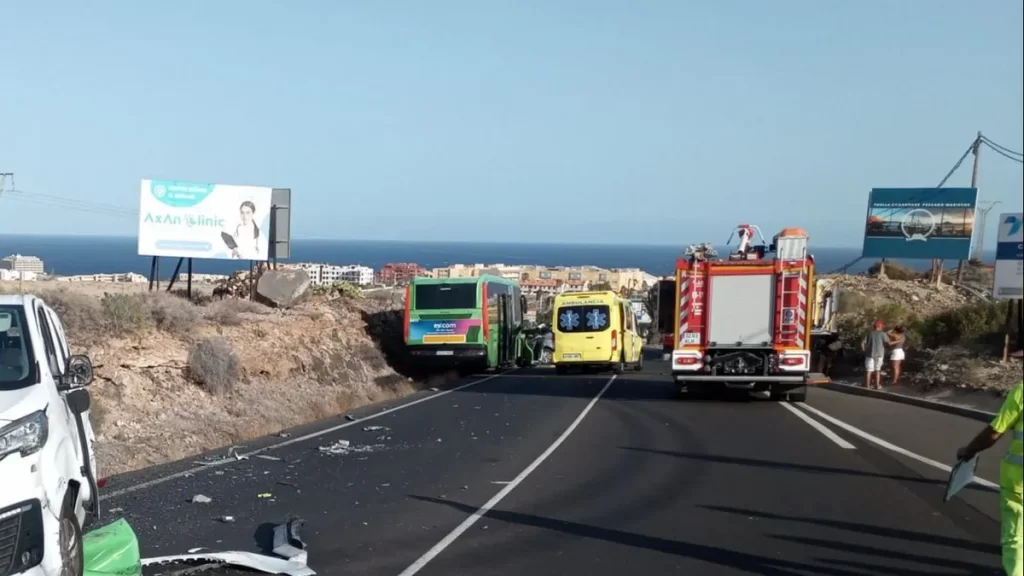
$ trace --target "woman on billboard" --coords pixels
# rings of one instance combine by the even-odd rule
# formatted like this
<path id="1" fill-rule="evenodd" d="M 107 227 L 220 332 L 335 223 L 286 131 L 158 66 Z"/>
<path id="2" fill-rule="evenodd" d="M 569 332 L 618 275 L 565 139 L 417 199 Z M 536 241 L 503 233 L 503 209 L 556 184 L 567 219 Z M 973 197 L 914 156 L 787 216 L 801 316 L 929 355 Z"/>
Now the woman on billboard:
<path id="1" fill-rule="evenodd" d="M 248 260 L 260 260 L 259 247 L 259 241 L 261 232 L 254 219 L 256 208 L 252 201 L 248 200 L 242 202 L 239 208 L 239 219 L 236 225 L 221 232 L 221 237 L 231 253 L 232 258 Z"/>

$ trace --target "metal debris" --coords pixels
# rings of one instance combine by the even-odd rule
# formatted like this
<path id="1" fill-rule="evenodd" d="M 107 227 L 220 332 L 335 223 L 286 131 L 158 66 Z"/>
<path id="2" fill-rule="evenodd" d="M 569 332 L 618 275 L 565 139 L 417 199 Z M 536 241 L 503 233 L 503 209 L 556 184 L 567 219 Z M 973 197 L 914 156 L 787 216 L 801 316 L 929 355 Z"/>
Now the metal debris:
<path id="1" fill-rule="evenodd" d="M 230 551 L 228 552 L 191 554 L 167 556 L 143 559 L 141 565 L 146 566 L 164 565 L 178 563 L 184 563 L 211 562 L 226 565 L 247 568 L 268 574 L 291 576 L 317 576 L 303 561 L 283 559 L 254 553 L 238 551 Z"/>
<path id="2" fill-rule="evenodd" d="M 201 494 L 197 494 L 192 497 L 191 502 L 193 503 L 206 504 L 212 502 L 212 499 L 209 497 Z"/>
<path id="3" fill-rule="evenodd" d="M 234 523 L 236 519 L 232 516 L 226 515 L 224 516 L 218 517 L 217 520 L 224 523 Z"/>
<path id="4" fill-rule="evenodd" d="M 282 458 L 274 456 L 261 454 L 259 454 L 255 456 L 261 459 L 273 461 L 282 461 Z"/>
<path id="5" fill-rule="evenodd" d="M 388 427 L 379 425 L 374 425 L 370 426 L 364 426 L 363 431 L 371 432 L 378 431 L 388 431 L 389 429 Z"/>
<path id="6" fill-rule="evenodd" d="M 319 451 L 324 454 L 341 455 L 372 452 L 384 448 L 384 444 L 368 445 L 353 445 L 347 440 L 339 440 L 329 445 L 319 447 Z"/>
<path id="7" fill-rule="evenodd" d="M 298 529 L 305 523 L 300 519 L 294 519 L 284 524 L 274 526 L 273 545 L 272 550 L 274 554 L 291 561 L 300 562 L 305 565 L 307 561 L 307 553 L 305 549 L 305 544 L 301 539 L 298 533 Z"/>

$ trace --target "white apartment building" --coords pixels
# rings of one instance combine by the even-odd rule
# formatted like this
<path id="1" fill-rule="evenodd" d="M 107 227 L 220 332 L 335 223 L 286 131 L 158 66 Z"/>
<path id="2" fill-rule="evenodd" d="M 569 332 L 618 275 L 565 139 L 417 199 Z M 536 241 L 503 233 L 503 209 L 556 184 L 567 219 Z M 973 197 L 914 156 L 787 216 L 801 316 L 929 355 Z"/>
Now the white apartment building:
<path id="1" fill-rule="evenodd" d="M 3 258 L 0 262 L 0 269 L 4 269 L 14 271 L 33 272 L 39 274 L 45 273 L 44 264 L 42 260 L 34 256 L 24 256 L 20 254 L 15 254 Z"/>
<path id="2" fill-rule="evenodd" d="M 369 286 L 374 284 L 374 270 L 370 267 L 358 265 L 347 265 L 341 266 L 328 264 L 306 263 L 298 263 L 293 267 L 305 270 L 310 277 L 313 284 L 318 285 L 328 285 L 342 281 L 359 286 Z"/>

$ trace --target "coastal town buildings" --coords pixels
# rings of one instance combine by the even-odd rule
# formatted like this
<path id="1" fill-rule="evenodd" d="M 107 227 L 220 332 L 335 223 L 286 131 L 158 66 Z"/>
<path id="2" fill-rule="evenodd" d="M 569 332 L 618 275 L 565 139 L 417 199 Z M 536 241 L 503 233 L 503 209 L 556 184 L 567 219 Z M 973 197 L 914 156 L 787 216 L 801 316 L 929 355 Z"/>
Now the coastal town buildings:
<path id="1" fill-rule="evenodd" d="M 654 284 L 657 278 L 637 268 L 627 268 L 607 269 L 594 266 L 566 266 L 508 265 L 498 264 L 457 264 L 431 269 L 431 276 L 438 278 L 456 278 L 475 277 L 485 273 L 519 280 L 525 292 L 530 294 L 539 293 L 548 293 L 552 294 L 569 291 L 582 291 L 596 289 L 609 289 L 619 292 L 644 291 Z"/>
<path id="2" fill-rule="evenodd" d="M 359 286 L 370 286 L 374 284 L 374 270 L 370 267 L 358 265 L 337 265 L 322 263 L 299 263 L 288 266 L 305 270 L 310 277 L 311 281 L 314 285 L 328 285 L 338 282 L 346 282 Z"/>
<path id="3" fill-rule="evenodd" d="M 415 263 L 389 263 L 384 265 L 381 269 L 377 279 L 379 283 L 388 286 L 395 286 L 408 284 L 414 277 L 430 275 L 426 269 Z"/>

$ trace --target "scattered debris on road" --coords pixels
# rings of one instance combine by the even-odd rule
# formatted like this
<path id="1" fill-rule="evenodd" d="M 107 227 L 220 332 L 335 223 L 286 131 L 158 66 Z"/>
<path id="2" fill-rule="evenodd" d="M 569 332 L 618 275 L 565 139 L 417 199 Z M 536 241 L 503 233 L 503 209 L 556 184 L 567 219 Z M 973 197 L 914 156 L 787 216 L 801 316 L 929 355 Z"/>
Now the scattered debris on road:
<path id="1" fill-rule="evenodd" d="M 339 455 L 343 455 L 355 453 L 363 453 L 372 452 L 384 448 L 384 444 L 370 445 L 358 445 L 354 446 L 347 440 L 339 440 L 329 445 L 319 447 L 319 451 L 324 454 Z"/>
<path id="2" fill-rule="evenodd" d="M 371 432 L 380 431 L 386 431 L 390 430 L 387 426 L 374 425 L 371 426 L 367 426 L 363 428 L 363 431 Z"/>
<path id="3" fill-rule="evenodd" d="M 211 498 L 202 494 L 197 494 L 192 497 L 191 502 L 193 503 L 206 504 L 212 502 Z"/>

